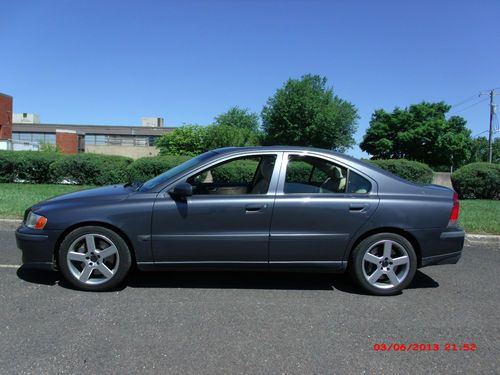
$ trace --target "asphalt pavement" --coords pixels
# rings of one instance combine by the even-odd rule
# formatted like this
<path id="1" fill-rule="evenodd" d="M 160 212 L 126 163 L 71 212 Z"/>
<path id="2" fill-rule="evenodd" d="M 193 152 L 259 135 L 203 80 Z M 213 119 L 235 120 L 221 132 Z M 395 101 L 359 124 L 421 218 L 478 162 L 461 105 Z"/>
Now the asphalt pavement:
<path id="1" fill-rule="evenodd" d="M 325 274 L 185 272 L 146 273 L 134 272 L 121 290 L 107 293 L 92 293 L 73 290 L 55 273 L 19 268 L 20 252 L 16 250 L 13 229 L 4 227 L 0 232 L 0 374 L 78 373 L 97 374 L 151 373 L 196 374 L 280 373 L 301 374 L 373 373 L 499 373 L 500 310 L 500 250 L 493 247 L 465 247 L 462 260 L 456 265 L 437 266 L 421 269 L 409 289 L 394 297 L 376 297 L 363 294 L 346 276 Z M 396 351 L 393 345 L 391 351 L 374 351 L 375 344 L 404 344 L 439 344 L 438 351 Z M 476 344 L 476 351 L 463 351 L 463 344 Z M 455 344 L 457 350 L 445 351 L 446 344 Z"/>

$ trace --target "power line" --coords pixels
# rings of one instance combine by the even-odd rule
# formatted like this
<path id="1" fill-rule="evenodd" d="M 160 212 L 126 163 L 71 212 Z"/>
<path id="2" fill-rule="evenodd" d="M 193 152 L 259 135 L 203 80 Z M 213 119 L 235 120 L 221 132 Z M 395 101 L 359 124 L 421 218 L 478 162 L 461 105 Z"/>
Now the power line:
<path id="1" fill-rule="evenodd" d="M 452 105 L 450 109 L 452 109 L 460 106 L 478 97 L 476 96 L 478 95 L 473 95 L 467 98 L 462 100 L 456 104 Z"/>
<path id="2" fill-rule="evenodd" d="M 450 115 L 454 115 L 455 114 L 460 113 L 477 105 L 488 100 L 488 98 L 484 98 L 464 108 L 459 110 L 452 113 L 450 113 Z"/>

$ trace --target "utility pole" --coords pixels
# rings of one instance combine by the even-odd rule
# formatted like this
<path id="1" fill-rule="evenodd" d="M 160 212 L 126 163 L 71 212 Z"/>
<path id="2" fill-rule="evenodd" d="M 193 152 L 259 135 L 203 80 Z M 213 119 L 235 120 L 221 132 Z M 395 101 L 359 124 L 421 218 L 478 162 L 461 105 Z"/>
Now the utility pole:
<path id="1" fill-rule="evenodd" d="M 479 93 L 479 96 L 488 95 L 490 96 L 490 113 L 489 134 L 489 145 L 488 162 L 492 164 L 493 139 L 493 117 L 496 111 L 496 108 L 494 102 L 494 96 L 499 95 L 500 93 L 494 91 L 497 89 L 493 89 L 488 91 Z"/>

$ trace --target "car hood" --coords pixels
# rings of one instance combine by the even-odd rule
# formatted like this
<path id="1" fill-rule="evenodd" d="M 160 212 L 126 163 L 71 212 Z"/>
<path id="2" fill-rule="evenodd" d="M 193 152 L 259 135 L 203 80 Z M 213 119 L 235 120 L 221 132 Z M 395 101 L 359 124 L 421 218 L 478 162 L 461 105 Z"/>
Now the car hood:
<path id="1" fill-rule="evenodd" d="M 54 197 L 36 204 L 33 209 L 39 208 L 43 206 L 73 201 L 95 201 L 104 200 L 108 201 L 113 200 L 121 200 L 126 198 L 132 191 L 130 187 L 122 185 L 113 185 L 79 191 Z"/>

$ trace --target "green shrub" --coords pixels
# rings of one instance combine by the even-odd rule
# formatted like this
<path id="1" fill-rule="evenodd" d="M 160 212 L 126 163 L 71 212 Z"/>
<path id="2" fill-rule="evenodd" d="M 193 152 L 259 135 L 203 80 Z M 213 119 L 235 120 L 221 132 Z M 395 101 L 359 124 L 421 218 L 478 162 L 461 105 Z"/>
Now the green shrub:
<path id="1" fill-rule="evenodd" d="M 127 167 L 134 161 L 128 157 L 93 154 L 83 154 L 66 156 L 58 160 L 51 164 L 50 170 L 55 179 L 59 182 L 63 180 L 73 181 L 78 184 L 97 185 L 107 185 L 128 182 Z"/>
<path id="2" fill-rule="evenodd" d="M 221 165 L 211 170 L 213 180 L 219 183 L 225 183 L 247 181 L 252 181 L 256 172 L 259 163 L 259 159 L 248 159 L 244 160 L 238 160 L 230 162 L 226 164 Z"/>
<path id="3" fill-rule="evenodd" d="M 188 156 L 182 156 L 166 155 L 164 156 L 146 157 L 135 160 L 134 162 L 127 167 L 127 174 L 129 182 L 136 181 L 146 181 L 182 163 L 191 158 Z"/>
<path id="4" fill-rule="evenodd" d="M 376 160 L 367 160 L 367 161 L 404 179 L 414 182 L 427 184 L 432 182 L 433 172 L 430 167 L 423 163 L 402 159 L 378 159 Z"/>
<path id="5" fill-rule="evenodd" d="M 13 182 L 17 180 L 22 180 L 31 183 L 50 183 L 54 182 L 53 176 L 50 172 L 50 165 L 54 162 L 62 157 L 59 153 L 52 152 L 22 151 L 0 151 L 0 182 Z"/>
<path id="6" fill-rule="evenodd" d="M 453 187 L 461 199 L 496 199 L 500 198 L 500 164 L 491 164 L 483 162 L 479 162 L 466 165 L 454 172 L 451 177 Z"/>
<path id="7" fill-rule="evenodd" d="M 16 154 L 18 152 L 8 151 L 0 151 L 0 183 L 10 183 L 15 181 L 17 177 L 17 171 L 16 173 L 19 158 Z"/>

